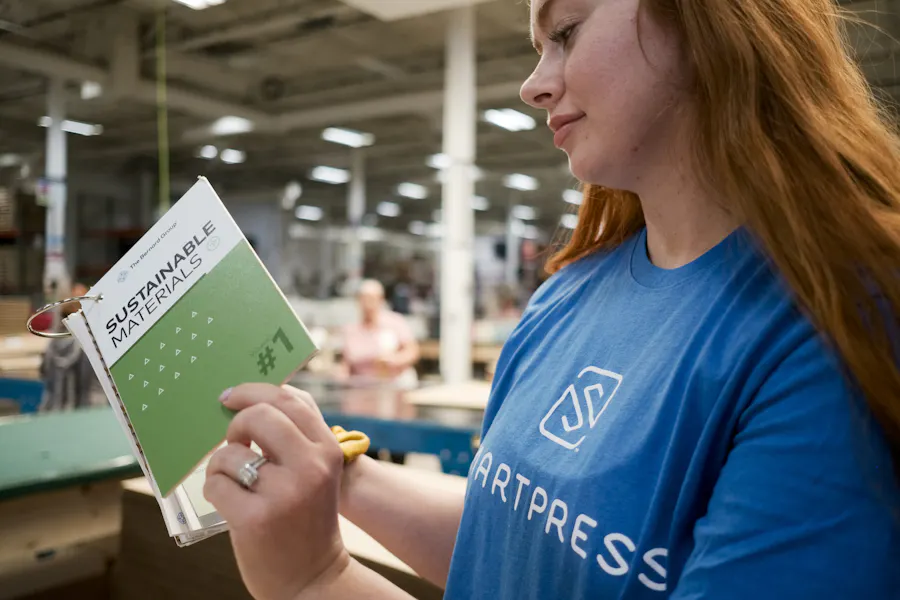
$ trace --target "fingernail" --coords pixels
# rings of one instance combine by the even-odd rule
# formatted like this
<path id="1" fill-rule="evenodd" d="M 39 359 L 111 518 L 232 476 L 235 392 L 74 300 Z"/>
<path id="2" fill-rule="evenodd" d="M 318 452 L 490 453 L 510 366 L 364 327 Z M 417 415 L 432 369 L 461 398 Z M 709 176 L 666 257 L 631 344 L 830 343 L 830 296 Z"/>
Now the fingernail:
<path id="1" fill-rule="evenodd" d="M 224 403 L 227 401 L 231 394 L 233 390 L 233 388 L 228 388 L 220 395 L 219 400 L 220 402 Z"/>

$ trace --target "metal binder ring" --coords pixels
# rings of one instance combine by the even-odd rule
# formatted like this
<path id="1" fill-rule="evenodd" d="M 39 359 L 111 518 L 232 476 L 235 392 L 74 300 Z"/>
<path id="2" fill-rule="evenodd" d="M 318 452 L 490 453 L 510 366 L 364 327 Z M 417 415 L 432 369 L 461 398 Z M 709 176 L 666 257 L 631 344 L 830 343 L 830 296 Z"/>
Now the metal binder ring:
<path id="1" fill-rule="evenodd" d="M 68 332 L 54 333 L 48 333 L 35 330 L 32 325 L 33 320 L 40 315 L 64 305 L 74 302 L 79 302 L 87 300 L 101 302 L 104 296 L 101 294 L 97 296 L 80 296 L 66 299 L 46 305 L 30 316 L 26 323 L 26 326 L 29 332 L 37 336 L 52 339 L 56 339 L 69 337 L 72 334 Z"/>
<path id="2" fill-rule="evenodd" d="M 237 477 L 240 484 L 248 490 L 255 484 L 259 477 L 258 469 L 268 461 L 268 459 L 264 457 L 260 457 L 250 462 L 246 463 L 239 469 Z"/>

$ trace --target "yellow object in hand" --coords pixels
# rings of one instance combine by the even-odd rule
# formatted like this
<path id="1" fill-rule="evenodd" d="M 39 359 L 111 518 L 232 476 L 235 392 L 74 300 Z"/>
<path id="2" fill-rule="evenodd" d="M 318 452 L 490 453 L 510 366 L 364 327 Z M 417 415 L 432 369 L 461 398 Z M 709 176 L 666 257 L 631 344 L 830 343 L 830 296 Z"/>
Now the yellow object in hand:
<path id="1" fill-rule="evenodd" d="M 339 426 L 334 426 L 330 428 L 334 434 L 343 452 L 345 464 L 351 462 L 359 456 L 366 453 L 370 446 L 370 440 L 368 436 L 361 432 L 357 431 L 347 431 Z"/>

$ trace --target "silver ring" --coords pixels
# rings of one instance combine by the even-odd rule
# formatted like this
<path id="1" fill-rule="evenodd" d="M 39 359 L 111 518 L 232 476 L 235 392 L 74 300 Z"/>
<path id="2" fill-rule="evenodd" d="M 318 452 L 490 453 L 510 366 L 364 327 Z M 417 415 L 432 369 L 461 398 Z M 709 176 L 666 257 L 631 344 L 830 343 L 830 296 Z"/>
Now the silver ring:
<path id="1" fill-rule="evenodd" d="M 52 339 L 56 339 L 69 337 L 72 334 L 68 332 L 54 333 L 48 333 L 35 330 L 32 325 L 33 320 L 40 315 L 44 313 L 69 303 L 90 300 L 98 302 L 103 301 L 103 294 L 95 296 L 80 296 L 66 299 L 46 305 L 30 316 L 26 323 L 27 330 L 34 335 L 41 337 Z"/>
<path id="2" fill-rule="evenodd" d="M 238 481 L 244 488 L 249 489 L 256 483 L 259 477 L 258 469 L 269 460 L 264 457 L 258 457 L 252 461 L 245 463 L 239 470 L 237 476 Z"/>

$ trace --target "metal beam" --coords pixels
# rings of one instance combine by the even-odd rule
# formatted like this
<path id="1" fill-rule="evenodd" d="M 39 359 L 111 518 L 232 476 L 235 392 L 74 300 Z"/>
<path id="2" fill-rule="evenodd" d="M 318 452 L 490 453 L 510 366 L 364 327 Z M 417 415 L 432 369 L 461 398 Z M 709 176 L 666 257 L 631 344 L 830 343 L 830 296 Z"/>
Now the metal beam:
<path id="1" fill-rule="evenodd" d="M 70 81 L 95 81 L 106 87 L 112 83 L 112 78 L 109 72 L 99 66 L 76 60 L 44 50 L 28 48 L 0 40 L 0 64 L 5 64 L 18 69 L 42 74 L 49 77 L 58 77 Z M 169 84 L 167 92 L 169 106 L 173 109 L 197 115 L 212 120 L 220 116 L 232 115 L 244 117 L 255 121 L 261 130 L 269 127 L 269 116 L 265 113 L 244 105 L 210 97 L 180 86 Z M 156 103 L 156 81 L 141 79 L 135 86 L 132 97 L 149 104 Z"/>
<path id="2" fill-rule="evenodd" d="M 100 66 L 72 59 L 63 55 L 43 50 L 26 47 L 0 40 L 0 62 L 13 68 L 42 74 L 51 77 L 58 77 L 73 81 L 93 81 L 103 84 L 108 83 L 109 75 L 107 71 Z"/>
<path id="3" fill-rule="evenodd" d="M 402 114 L 415 113 L 430 113 L 441 109 L 444 101 L 444 92 L 440 90 L 424 92 L 403 94 L 363 101 L 314 109 L 307 109 L 285 113 L 275 117 L 273 123 L 276 131 L 283 131 L 295 129 L 312 128 L 373 118 L 380 118 Z M 483 86 L 478 89 L 478 102 L 486 102 L 505 100 L 518 96 L 521 82 L 516 81 Z"/>

